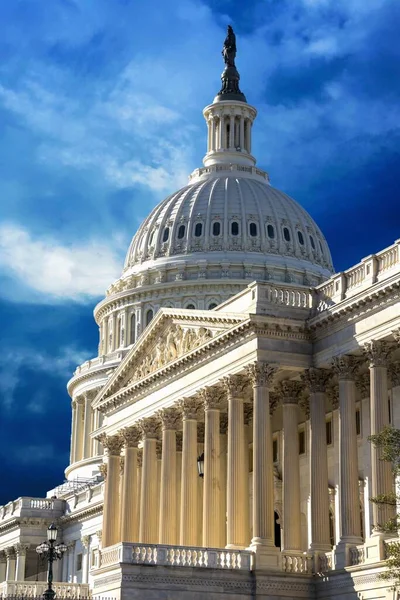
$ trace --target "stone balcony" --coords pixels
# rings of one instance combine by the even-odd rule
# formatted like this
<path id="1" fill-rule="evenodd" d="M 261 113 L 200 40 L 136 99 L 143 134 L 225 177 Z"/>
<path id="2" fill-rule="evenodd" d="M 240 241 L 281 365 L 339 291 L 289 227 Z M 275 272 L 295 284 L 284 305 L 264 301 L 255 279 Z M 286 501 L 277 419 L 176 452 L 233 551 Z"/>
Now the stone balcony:
<path id="1" fill-rule="evenodd" d="M 42 597 L 44 592 L 48 586 L 47 582 L 19 581 L 6 581 L 1 583 L 0 584 L 0 598 L 4 599 L 12 597 L 27 598 Z M 57 599 L 77 599 L 88 598 L 90 595 L 89 585 L 87 584 L 59 582 L 53 582 L 53 588 L 55 591 Z"/>
<path id="2" fill-rule="evenodd" d="M 4 505 L 0 506 L 0 525 L 8 520 L 19 517 L 32 518 L 30 517 L 55 519 L 63 515 L 65 508 L 65 500 L 57 499 L 26 497 L 21 497 Z"/>

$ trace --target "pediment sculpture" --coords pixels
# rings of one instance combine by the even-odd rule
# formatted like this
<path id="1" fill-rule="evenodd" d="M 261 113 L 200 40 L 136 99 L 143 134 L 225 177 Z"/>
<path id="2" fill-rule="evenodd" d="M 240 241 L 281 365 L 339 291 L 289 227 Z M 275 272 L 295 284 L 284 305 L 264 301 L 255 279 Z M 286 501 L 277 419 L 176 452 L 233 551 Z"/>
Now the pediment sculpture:
<path id="1" fill-rule="evenodd" d="M 129 383 L 132 383 L 141 379 L 154 372 L 200 346 L 213 337 L 212 331 L 203 327 L 197 329 L 193 328 L 183 328 L 177 325 L 173 325 L 167 332 L 165 337 L 161 338 L 156 345 L 151 348 L 148 352 L 145 349 L 145 355 L 142 361 L 139 362 Z"/>

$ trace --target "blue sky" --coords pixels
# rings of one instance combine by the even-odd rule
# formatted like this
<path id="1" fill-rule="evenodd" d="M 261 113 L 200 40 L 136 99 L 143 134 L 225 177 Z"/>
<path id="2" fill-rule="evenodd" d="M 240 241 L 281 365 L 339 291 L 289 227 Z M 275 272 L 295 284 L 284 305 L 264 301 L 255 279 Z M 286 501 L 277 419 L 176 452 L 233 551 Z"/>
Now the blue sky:
<path id="1" fill-rule="evenodd" d="M 64 386 L 78 363 L 96 354 L 97 330 L 92 318 L 93 307 L 121 271 L 125 252 L 139 224 L 157 202 L 186 182 L 187 174 L 200 164 L 205 151 L 206 131 L 201 110 L 217 93 L 223 64 L 220 53 L 228 22 L 236 29 L 241 88 L 259 113 L 254 129 L 253 149 L 259 165 L 270 173 L 272 184 L 293 196 L 310 212 L 325 233 L 331 248 L 336 270 L 343 270 L 400 237 L 398 198 L 400 179 L 400 93 L 398 32 L 400 27 L 400 3 L 396 0 L 162 0 L 15 0 L 0 3 L 0 19 L 3 24 L 0 46 L 0 302 L 2 357 L 0 365 L 0 457 L 1 471 L 0 504 L 22 495 L 40 495 L 62 480 L 69 453 L 70 401 Z"/>

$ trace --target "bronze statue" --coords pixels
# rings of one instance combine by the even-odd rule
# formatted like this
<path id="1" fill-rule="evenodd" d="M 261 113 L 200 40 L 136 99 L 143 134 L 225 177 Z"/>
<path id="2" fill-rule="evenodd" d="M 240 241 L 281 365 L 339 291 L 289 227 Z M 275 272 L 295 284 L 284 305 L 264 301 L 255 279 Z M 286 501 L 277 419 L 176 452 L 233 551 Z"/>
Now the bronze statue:
<path id="1" fill-rule="evenodd" d="M 236 37 L 230 24 L 227 29 L 227 35 L 225 39 L 224 44 L 222 51 L 223 58 L 225 63 L 227 67 L 235 67 L 236 47 Z"/>

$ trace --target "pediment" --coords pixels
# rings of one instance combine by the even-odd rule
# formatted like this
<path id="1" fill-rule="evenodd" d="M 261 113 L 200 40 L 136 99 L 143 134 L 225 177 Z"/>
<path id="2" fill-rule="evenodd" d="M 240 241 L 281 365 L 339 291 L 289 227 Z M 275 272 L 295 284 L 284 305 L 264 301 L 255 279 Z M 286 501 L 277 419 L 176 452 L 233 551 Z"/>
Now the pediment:
<path id="1" fill-rule="evenodd" d="M 173 314 L 173 309 L 163 309 L 156 316 L 152 322 L 126 356 L 96 399 L 95 405 L 99 404 L 106 398 L 164 368 L 201 347 L 244 320 L 244 315 L 225 315 L 211 316 L 210 311 L 196 311 L 180 310 L 178 314 Z"/>

